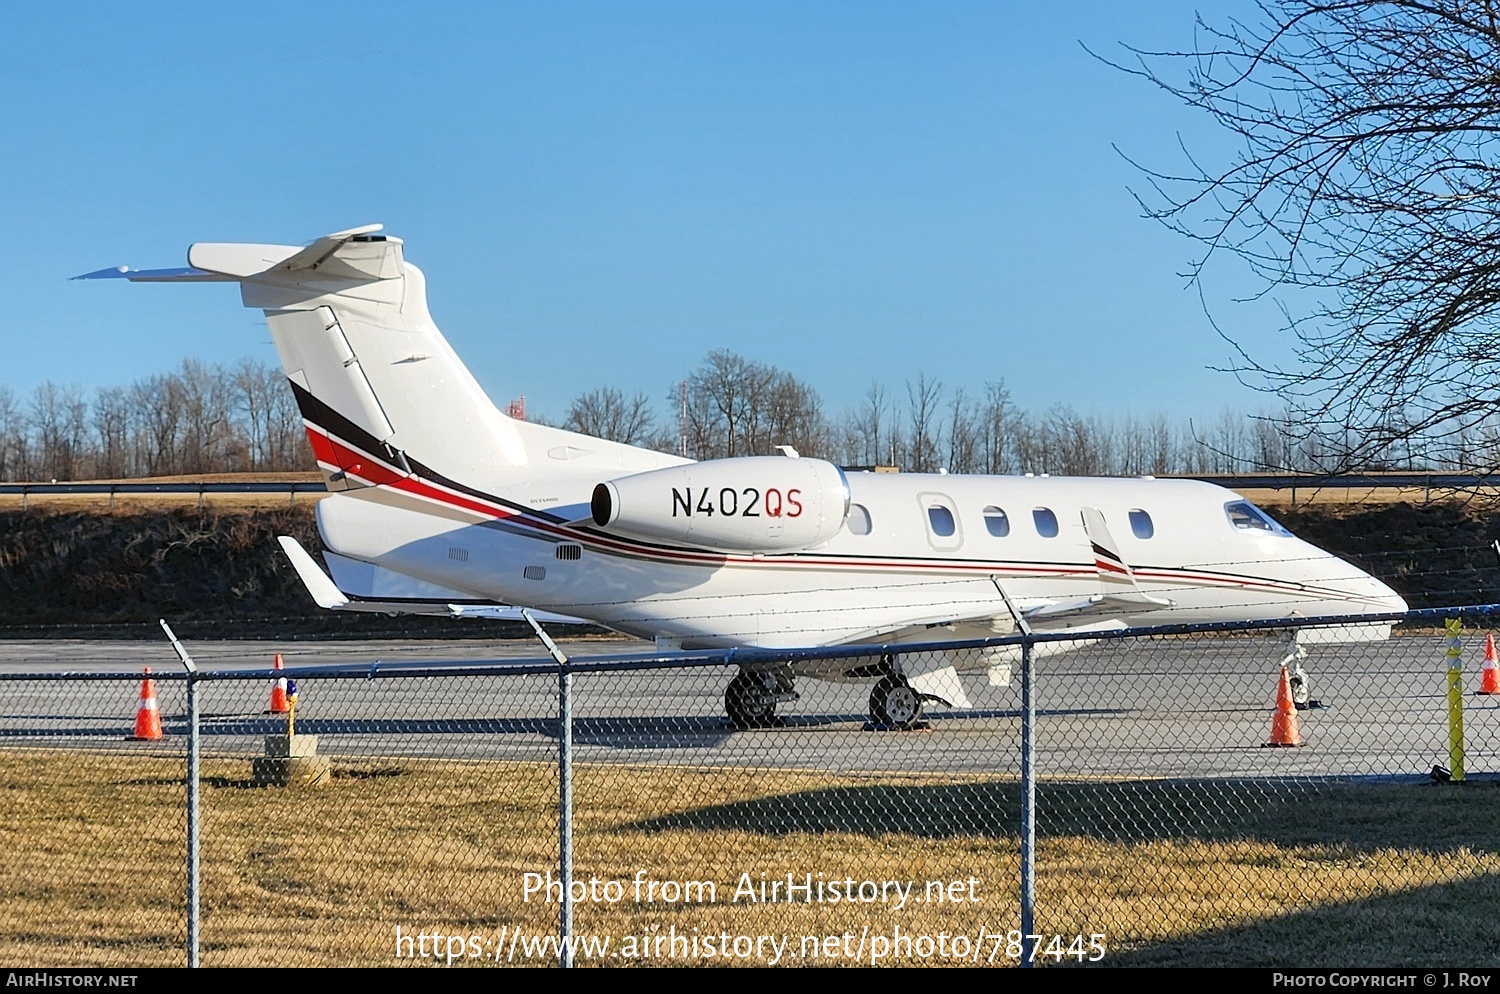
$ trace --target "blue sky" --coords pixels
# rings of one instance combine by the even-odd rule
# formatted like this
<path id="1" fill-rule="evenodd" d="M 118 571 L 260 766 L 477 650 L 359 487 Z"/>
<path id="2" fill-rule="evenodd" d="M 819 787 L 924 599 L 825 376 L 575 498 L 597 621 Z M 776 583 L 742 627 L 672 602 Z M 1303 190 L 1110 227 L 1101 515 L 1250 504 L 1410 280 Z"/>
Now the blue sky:
<path id="1" fill-rule="evenodd" d="M 300 243 L 330 231 L 379 220 L 428 275 L 431 310 L 445 333 L 498 403 L 524 393 L 532 410 L 560 417 L 575 394 L 603 384 L 647 393 L 663 413 L 673 384 L 718 347 L 791 370 L 819 390 L 831 415 L 856 404 L 876 379 L 899 397 L 919 372 L 973 392 L 1000 378 L 1027 409 L 1066 402 L 1085 412 L 1213 417 L 1224 407 L 1259 411 L 1268 400 L 1209 368 L 1232 358 L 1181 275 L 1195 247 L 1142 218 L 1129 190 L 1145 184 L 1121 153 L 1167 169 L 1182 164 L 1179 139 L 1216 162 L 1234 149 L 1211 125 L 1147 83 L 1101 64 L 1082 48 L 1188 47 L 1196 8 L 1212 21 L 1249 3 L 769 2 L 751 3 L 652 3 L 25 5 L 8 9 L 0 39 L 0 95 L 5 131 L 0 159 L 1 284 L 10 342 L 3 382 L 25 393 L 46 378 L 91 389 L 162 371 L 191 355 L 215 363 L 274 356 L 259 313 L 242 310 L 232 287 L 69 283 L 68 276 L 116 264 L 178 266 L 192 240 Z M 1272 305 L 1233 305 L 1245 275 L 1226 264 L 1208 290 L 1216 320 L 1263 357 L 1286 356 Z"/>

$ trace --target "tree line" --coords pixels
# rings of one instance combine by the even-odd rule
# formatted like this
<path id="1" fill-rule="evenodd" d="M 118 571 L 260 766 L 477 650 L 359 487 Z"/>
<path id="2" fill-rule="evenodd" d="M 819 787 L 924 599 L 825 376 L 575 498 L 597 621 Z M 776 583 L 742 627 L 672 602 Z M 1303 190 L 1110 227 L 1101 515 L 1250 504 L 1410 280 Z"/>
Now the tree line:
<path id="1" fill-rule="evenodd" d="M 1365 437 L 1309 430 L 1283 411 L 1246 414 L 1225 409 L 1209 420 L 1173 420 L 1162 414 L 1105 416 L 1058 404 L 1039 412 L 1020 409 L 1002 380 L 987 383 L 980 392 L 948 386 L 924 373 L 895 387 L 875 381 L 852 408 L 829 414 L 816 389 L 785 370 L 719 349 L 670 389 L 659 406 L 646 394 L 604 385 L 576 396 L 562 420 L 537 419 L 587 434 L 702 459 L 775 454 L 781 445 L 846 466 L 893 466 L 907 472 L 1132 476 L 1340 470 L 1486 471 L 1500 462 L 1500 421 L 1433 427 L 1373 450 Z M 254 471 L 281 472 L 315 468 L 292 396 L 279 369 L 249 358 L 229 367 L 187 358 L 176 370 L 86 394 L 79 388 L 45 381 L 25 397 L 0 384 L 0 479 L 11 481 L 106 479 Z"/>
<path id="2" fill-rule="evenodd" d="M 126 386 L 99 387 L 87 396 L 80 388 L 45 381 L 23 398 L 7 385 L 0 385 L 0 479 L 11 481 L 106 479 L 229 472 L 302 470 L 315 468 L 294 401 L 281 370 L 250 358 L 228 367 L 187 358 L 175 371 L 144 377 Z"/>
<path id="3" fill-rule="evenodd" d="M 1500 419 L 1461 424 L 1444 422 L 1378 446 L 1346 429 L 1311 428 L 1289 408 L 1245 414 L 1226 408 L 1208 420 L 1173 420 L 1160 413 L 1143 416 L 1084 414 L 1062 403 L 1038 412 L 1018 408 L 1003 381 L 992 381 L 977 394 L 922 374 L 895 387 L 875 381 L 854 407 L 828 414 L 817 391 L 791 373 L 723 349 L 713 352 L 666 396 L 665 415 L 658 415 L 646 393 L 629 394 L 608 385 L 577 396 L 559 425 L 572 430 L 700 459 L 774 454 L 781 445 L 846 466 L 894 466 L 908 472 L 1133 476 L 1226 474 L 1256 472 L 1425 471 L 1486 471 L 1500 462 Z"/>

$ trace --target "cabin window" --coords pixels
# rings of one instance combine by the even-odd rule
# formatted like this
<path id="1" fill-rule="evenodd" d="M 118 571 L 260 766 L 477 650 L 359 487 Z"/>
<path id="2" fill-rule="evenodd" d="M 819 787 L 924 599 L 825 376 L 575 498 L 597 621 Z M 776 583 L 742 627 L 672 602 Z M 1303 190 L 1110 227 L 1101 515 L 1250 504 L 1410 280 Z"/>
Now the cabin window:
<path id="1" fill-rule="evenodd" d="M 941 537 L 952 537 L 956 532 L 956 521 L 951 511 L 947 508 L 940 505 L 932 505 L 927 508 L 927 512 L 930 526 L 934 535 Z"/>
<path id="2" fill-rule="evenodd" d="M 958 549 L 962 542 L 961 525 L 956 506 L 948 496 L 935 493 L 918 494 L 919 505 L 926 520 L 928 542 L 936 550 Z"/>
<path id="3" fill-rule="evenodd" d="M 1057 517 L 1051 509 L 1043 507 L 1033 508 L 1032 514 L 1036 530 L 1039 535 L 1046 538 L 1056 537 L 1059 533 L 1059 527 Z"/>
<path id="4" fill-rule="evenodd" d="M 1154 534 L 1154 525 L 1150 516 L 1144 509 L 1131 509 L 1128 513 L 1129 520 L 1132 532 L 1139 539 L 1151 539 Z"/>
<path id="5" fill-rule="evenodd" d="M 857 503 L 851 504 L 845 527 L 852 535 L 869 535 L 872 530 L 872 522 L 868 509 Z"/>
<path id="6" fill-rule="evenodd" d="M 994 506 L 986 506 L 982 512 L 986 527 L 990 535 L 999 538 L 1007 537 L 1011 531 L 1007 515 L 1002 508 Z"/>
<path id="7" fill-rule="evenodd" d="M 1290 532 L 1248 501 L 1238 501 L 1225 504 L 1225 512 L 1230 523 L 1238 530 L 1252 532 L 1260 532 L 1290 537 Z"/>

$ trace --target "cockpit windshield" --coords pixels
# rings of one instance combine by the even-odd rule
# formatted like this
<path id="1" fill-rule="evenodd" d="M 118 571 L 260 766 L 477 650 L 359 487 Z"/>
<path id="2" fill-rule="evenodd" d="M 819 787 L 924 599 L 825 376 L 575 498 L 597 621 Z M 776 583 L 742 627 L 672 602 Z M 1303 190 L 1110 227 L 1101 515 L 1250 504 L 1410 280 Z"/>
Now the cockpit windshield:
<path id="1" fill-rule="evenodd" d="M 1230 523 L 1238 530 L 1254 532 L 1261 532 L 1288 537 L 1292 534 L 1284 527 L 1275 521 L 1259 508 L 1247 501 L 1238 501 L 1225 504 L 1225 512 Z"/>

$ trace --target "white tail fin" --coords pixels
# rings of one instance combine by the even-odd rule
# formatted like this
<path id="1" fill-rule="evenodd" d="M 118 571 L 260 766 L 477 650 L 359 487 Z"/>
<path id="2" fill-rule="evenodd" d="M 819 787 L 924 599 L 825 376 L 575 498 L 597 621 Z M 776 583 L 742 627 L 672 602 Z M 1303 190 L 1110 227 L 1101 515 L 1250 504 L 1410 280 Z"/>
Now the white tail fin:
<path id="1" fill-rule="evenodd" d="M 140 282 L 229 281 L 240 283 L 244 305 L 264 310 L 282 364 L 295 393 L 313 448 L 331 489 L 355 488 L 415 475 L 456 489 L 517 495 L 570 478 L 606 478 L 684 462 L 679 458 L 512 419 L 495 407 L 430 319 L 423 273 L 404 260 L 402 240 L 379 234 L 380 225 L 368 225 L 320 237 L 306 247 L 231 243 L 196 243 L 189 248 L 187 270 L 103 270 L 83 278 L 122 278 Z"/>

